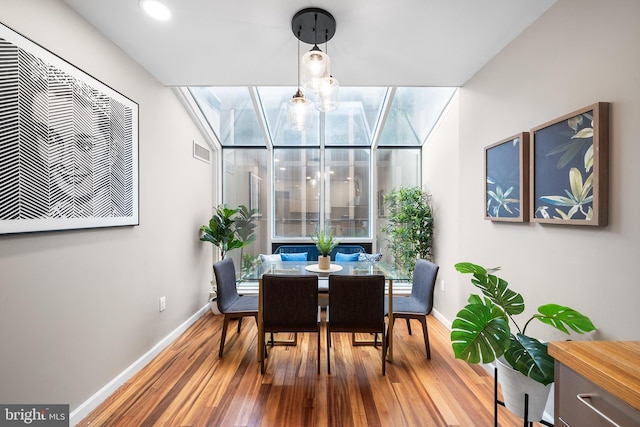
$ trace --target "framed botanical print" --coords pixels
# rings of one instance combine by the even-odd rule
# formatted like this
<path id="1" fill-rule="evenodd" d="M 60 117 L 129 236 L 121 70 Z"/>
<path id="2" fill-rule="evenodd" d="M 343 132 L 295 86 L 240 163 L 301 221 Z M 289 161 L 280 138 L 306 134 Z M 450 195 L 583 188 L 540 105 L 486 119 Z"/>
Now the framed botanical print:
<path id="1" fill-rule="evenodd" d="M 493 221 L 520 222 L 527 222 L 529 213 L 528 198 L 528 177 L 529 135 L 526 131 L 500 141 L 485 148 L 485 219 Z"/>
<path id="2" fill-rule="evenodd" d="M 531 222 L 596 226 L 606 226 L 608 219 L 608 183 L 609 107 L 608 103 L 598 102 L 531 129 L 532 141 L 530 150 L 531 196 Z"/>

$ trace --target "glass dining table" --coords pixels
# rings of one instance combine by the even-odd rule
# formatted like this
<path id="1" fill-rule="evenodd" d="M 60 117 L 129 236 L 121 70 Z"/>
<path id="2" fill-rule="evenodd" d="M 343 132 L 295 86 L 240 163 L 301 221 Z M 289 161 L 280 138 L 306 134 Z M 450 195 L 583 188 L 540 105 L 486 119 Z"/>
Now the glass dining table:
<path id="1" fill-rule="evenodd" d="M 328 275 L 362 275 L 381 274 L 385 276 L 386 282 L 386 295 L 393 296 L 393 281 L 406 281 L 411 280 L 411 275 L 405 270 L 383 262 L 360 261 L 352 262 L 332 262 L 329 270 L 321 270 L 316 262 L 294 261 L 279 261 L 266 264 L 261 264 L 252 269 L 244 271 L 241 280 L 258 282 L 259 301 L 258 310 L 258 333 L 260 338 L 257 351 L 259 362 L 264 355 L 262 345 L 264 341 L 264 334 L 261 321 L 262 317 L 262 274 L 268 274 L 304 275 L 313 274 L 319 276 L 319 293 L 328 292 Z M 393 298 L 388 298 L 389 323 L 387 360 L 393 362 Z"/>

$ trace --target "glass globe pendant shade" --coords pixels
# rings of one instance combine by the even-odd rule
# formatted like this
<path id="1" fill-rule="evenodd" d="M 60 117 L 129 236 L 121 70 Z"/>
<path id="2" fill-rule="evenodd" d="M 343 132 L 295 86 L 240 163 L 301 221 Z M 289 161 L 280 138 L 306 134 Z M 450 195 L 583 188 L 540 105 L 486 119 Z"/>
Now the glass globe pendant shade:
<path id="1" fill-rule="evenodd" d="M 287 123 L 289 128 L 296 131 L 309 130 L 313 125 L 312 109 L 311 111 L 312 104 L 310 100 L 306 99 L 303 93 L 299 89 L 288 102 L 287 107 Z"/>
<path id="2" fill-rule="evenodd" d="M 331 76 L 321 80 L 322 82 L 320 88 L 316 95 L 315 102 L 315 108 L 322 112 L 328 112 L 336 110 L 339 106 L 339 84 L 338 80 Z"/>
<path id="3" fill-rule="evenodd" d="M 330 60 L 329 56 L 320 50 L 316 44 L 314 47 L 301 58 L 301 80 L 304 87 L 317 93 L 322 84 L 322 79 L 330 77 Z"/>

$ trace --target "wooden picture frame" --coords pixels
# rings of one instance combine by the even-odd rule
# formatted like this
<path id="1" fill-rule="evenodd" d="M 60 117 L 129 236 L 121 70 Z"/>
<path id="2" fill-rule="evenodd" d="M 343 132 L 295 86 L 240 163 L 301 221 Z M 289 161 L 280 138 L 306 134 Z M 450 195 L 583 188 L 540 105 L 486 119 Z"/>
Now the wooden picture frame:
<path id="1" fill-rule="evenodd" d="M 609 135 L 609 104 L 605 102 L 598 102 L 531 129 L 532 142 L 530 148 L 530 168 L 531 184 L 530 189 L 531 205 L 530 216 L 532 222 L 558 224 L 597 226 L 606 226 L 608 221 L 608 157 Z"/>
<path id="2" fill-rule="evenodd" d="M 485 147 L 485 219 L 493 221 L 516 222 L 528 222 L 529 210 L 529 163 L 528 159 L 529 153 L 529 132 L 523 132 L 502 140 L 489 146 Z"/>
<path id="3" fill-rule="evenodd" d="M 0 234 L 139 225 L 138 130 L 138 104 L 36 43 L 0 23 L 0 67 L 3 71 L 2 108 L 3 123 L 0 134 Z"/>

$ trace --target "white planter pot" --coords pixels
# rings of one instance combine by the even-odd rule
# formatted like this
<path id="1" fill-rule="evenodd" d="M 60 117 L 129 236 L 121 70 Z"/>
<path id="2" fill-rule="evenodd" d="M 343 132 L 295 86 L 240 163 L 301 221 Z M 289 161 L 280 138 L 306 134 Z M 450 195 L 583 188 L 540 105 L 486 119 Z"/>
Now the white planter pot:
<path id="1" fill-rule="evenodd" d="M 221 313 L 218 308 L 217 303 L 217 297 L 212 292 L 212 295 L 209 301 L 211 310 L 214 315 L 218 315 L 221 314 Z"/>
<path id="2" fill-rule="evenodd" d="M 526 376 L 512 368 L 503 358 L 496 359 L 496 365 L 498 369 L 498 381 L 501 386 L 505 406 L 510 412 L 524 419 L 524 411 L 525 393 L 529 395 L 528 402 L 528 420 L 536 422 L 541 420 L 543 415 L 547 400 L 553 383 L 551 383 L 546 386 Z"/>

